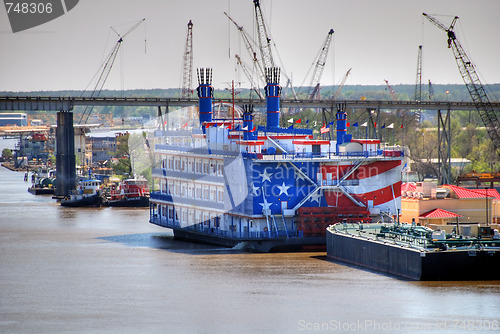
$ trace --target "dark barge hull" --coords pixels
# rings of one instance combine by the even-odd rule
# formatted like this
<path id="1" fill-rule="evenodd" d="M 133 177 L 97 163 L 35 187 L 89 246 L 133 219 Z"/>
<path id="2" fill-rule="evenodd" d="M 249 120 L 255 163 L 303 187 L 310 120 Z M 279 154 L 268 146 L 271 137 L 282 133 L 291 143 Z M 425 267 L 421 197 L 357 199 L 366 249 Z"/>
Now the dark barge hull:
<path id="1" fill-rule="evenodd" d="M 27 191 L 34 195 L 41 195 L 52 194 L 52 196 L 55 192 L 55 188 L 51 188 L 33 187 L 29 187 Z"/>
<path id="2" fill-rule="evenodd" d="M 388 274 L 412 280 L 432 281 L 443 280 L 500 280 L 500 249 L 487 249 L 449 250 L 425 252 L 392 243 L 361 238 L 355 236 L 327 231 L 326 241 L 328 259 L 366 268 Z"/>
<path id="3" fill-rule="evenodd" d="M 234 247 L 238 245 L 242 249 L 257 252 L 280 252 L 303 251 L 325 251 L 325 237 L 313 237 L 291 238 L 281 237 L 283 238 L 257 239 L 243 239 L 204 233 L 183 229 L 169 227 L 174 231 L 174 238 L 182 240 L 202 243 L 216 245 L 226 247 Z"/>
<path id="4" fill-rule="evenodd" d="M 75 200 L 65 199 L 61 200 L 61 206 L 72 207 L 100 207 L 103 203 L 103 199 L 100 195 L 96 194 L 91 196 L 82 198 L 83 199 Z"/>
<path id="5" fill-rule="evenodd" d="M 105 205 L 113 207 L 149 207 L 149 197 L 142 196 L 140 197 L 135 197 L 119 200 L 108 200 L 105 204 Z"/>

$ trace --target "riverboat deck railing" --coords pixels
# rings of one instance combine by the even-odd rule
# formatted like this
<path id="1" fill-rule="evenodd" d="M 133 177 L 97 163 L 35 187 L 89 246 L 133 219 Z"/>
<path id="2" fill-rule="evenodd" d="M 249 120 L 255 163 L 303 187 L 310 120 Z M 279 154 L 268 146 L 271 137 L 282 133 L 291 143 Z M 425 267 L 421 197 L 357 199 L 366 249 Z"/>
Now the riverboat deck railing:
<path id="1" fill-rule="evenodd" d="M 255 153 L 241 152 L 242 157 L 246 158 L 262 160 L 293 160 L 298 159 L 302 160 L 307 159 L 315 160 L 339 158 L 351 159 L 352 158 L 364 158 L 375 157 L 394 158 L 405 157 L 403 149 L 376 149 L 378 150 L 368 151 L 340 152 L 330 151 L 317 153 L 313 152 L 298 152 L 276 153 Z M 225 156 L 226 155 L 235 156 L 240 152 L 232 151 L 226 151 L 218 149 L 208 149 L 208 147 L 191 147 L 190 145 L 156 144 L 155 147 L 155 152 L 160 153 L 175 152 L 179 152 L 195 154 L 208 154 Z"/>

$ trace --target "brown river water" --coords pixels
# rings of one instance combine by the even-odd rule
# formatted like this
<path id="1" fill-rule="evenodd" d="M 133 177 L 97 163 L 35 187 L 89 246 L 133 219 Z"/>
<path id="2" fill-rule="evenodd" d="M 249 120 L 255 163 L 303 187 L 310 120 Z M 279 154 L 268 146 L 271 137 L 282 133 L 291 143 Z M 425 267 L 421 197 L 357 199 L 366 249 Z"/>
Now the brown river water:
<path id="1" fill-rule="evenodd" d="M 148 224 L 149 209 L 101 208 L 63 208 L 49 196 L 34 196 L 27 192 L 28 183 L 23 182 L 24 175 L 0 167 L 0 333 L 332 333 L 469 333 L 500 332 L 500 281 L 474 282 L 420 282 L 406 281 L 364 270 L 326 261 L 324 253 L 291 253 L 257 254 L 173 240 L 171 230 Z"/>

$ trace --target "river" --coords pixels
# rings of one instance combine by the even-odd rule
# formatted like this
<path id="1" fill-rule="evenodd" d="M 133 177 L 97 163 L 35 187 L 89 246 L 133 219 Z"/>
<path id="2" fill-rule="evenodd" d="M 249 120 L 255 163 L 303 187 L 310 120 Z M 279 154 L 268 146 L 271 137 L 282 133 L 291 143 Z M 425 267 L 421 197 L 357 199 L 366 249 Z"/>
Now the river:
<path id="1" fill-rule="evenodd" d="M 500 281 L 474 282 L 420 282 L 406 281 L 360 269 L 326 261 L 324 253 L 293 253 L 257 254 L 172 240 L 172 231 L 148 224 L 149 209 L 104 208 L 64 208 L 49 196 L 34 196 L 27 192 L 28 184 L 23 181 L 23 175 L 0 167 L 0 333 L 316 333 L 323 332 L 365 333 L 380 332 L 415 333 L 500 332 Z"/>

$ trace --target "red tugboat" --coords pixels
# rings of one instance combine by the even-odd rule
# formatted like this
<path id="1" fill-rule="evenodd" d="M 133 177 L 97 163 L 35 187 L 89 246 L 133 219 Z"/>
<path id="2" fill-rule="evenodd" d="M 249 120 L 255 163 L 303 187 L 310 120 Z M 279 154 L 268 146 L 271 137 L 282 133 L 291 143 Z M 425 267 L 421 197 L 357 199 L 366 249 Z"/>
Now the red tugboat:
<path id="1" fill-rule="evenodd" d="M 108 198 L 107 205 L 117 207 L 149 207 L 149 201 L 150 193 L 147 181 L 146 179 L 126 179 L 117 186 L 113 186 L 110 191 L 110 197 Z"/>

